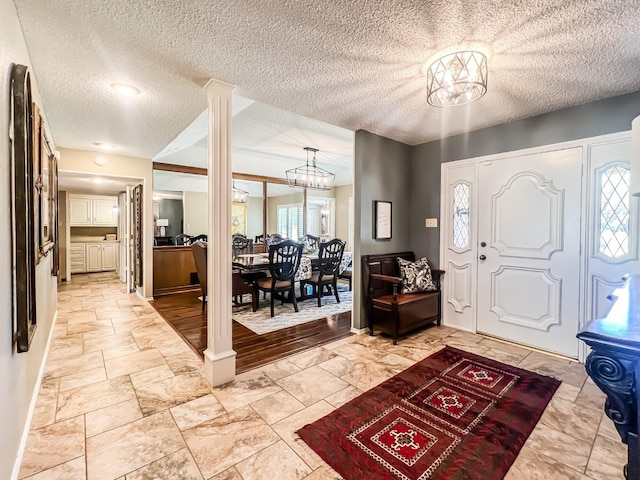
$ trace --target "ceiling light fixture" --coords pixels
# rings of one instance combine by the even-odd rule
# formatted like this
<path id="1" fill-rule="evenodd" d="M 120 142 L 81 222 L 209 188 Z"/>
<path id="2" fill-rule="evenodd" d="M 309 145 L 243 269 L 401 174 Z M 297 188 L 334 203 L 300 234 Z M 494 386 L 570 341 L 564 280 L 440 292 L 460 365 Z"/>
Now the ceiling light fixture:
<path id="1" fill-rule="evenodd" d="M 232 183 L 232 202 L 235 203 L 247 203 L 248 199 L 248 192 L 238 188 L 235 185 L 235 180 L 233 180 Z"/>
<path id="2" fill-rule="evenodd" d="M 99 166 L 104 166 L 106 165 L 108 161 L 106 157 L 99 155 L 94 158 L 94 163 Z"/>
<path id="3" fill-rule="evenodd" d="M 123 96 L 129 97 L 136 96 L 142 92 L 137 88 L 123 83 L 114 83 L 110 85 L 117 93 Z"/>
<path id="4" fill-rule="evenodd" d="M 306 164 L 286 171 L 287 180 L 290 187 L 302 187 L 321 190 L 330 190 L 333 186 L 335 174 L 317 166 L 316 153 L 320 150 L 312 147 L 303 147 L 307 154 Z M 313 156 L 310 163 L 310 152 L 312 152 Z"/>
<path id="5" fill-rule="evenodd" d="M 116 148 L 116 146 L 112 144 L 100 142 L 94 142 L 93 145 L 103 150 L 108 151 L 112 150 Z"/>
<path id="6" fill-rule="evenodd" d="M 432 63 L 427 72 L 427 102 L 431 105 L 437 107 L 444 107 L 461 105 L 469 103 L 482 97 L 487 92 L 487 81 L 488 73 L 486 56 L 478 51 L 461 51 L 443 56 Z"/>

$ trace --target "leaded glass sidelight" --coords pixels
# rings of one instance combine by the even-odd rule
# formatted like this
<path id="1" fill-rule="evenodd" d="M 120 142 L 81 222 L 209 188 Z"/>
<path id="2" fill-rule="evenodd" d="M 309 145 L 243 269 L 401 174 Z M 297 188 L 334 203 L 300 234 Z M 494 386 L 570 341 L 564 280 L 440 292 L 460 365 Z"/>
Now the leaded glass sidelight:
<path id="1" fill-rule="evenodd" d="M 463 249 L 468 247 L 470 242 L 469 207 L 470 188 L 468 184 L 464 183 L 459 183 L 453 186 L 453 237 L 452 242 L 454 247 L 458 249 Z"/>
<path id="2" fill-rule="evenodd" d="M 630 205 L 629 183 L 630 169 L 623 166 L 617 165 L 600 172 L 600 207 L 599 252 L 606 257 L 615 258 L 624 257 L 629 251 L 629 235 Z"/>

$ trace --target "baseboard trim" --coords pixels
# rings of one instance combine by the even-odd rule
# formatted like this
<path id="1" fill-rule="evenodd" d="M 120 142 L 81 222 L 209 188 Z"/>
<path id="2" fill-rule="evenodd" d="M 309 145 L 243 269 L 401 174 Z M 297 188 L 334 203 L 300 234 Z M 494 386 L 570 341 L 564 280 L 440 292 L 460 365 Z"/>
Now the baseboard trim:
<path id="1" fill-rule="evenodd" d="M 34 390 L 30 403 L 26 421 L 19 447 L 15 461 L 11 478 L 13 480 L 18 480 L 18 477 L 23 457 L 25 450 L 31 423 L 34 414 L 40 388 L 44 374 L 44 372 L 49 351 L 58 317 L 58 311 L 56 310 L 51 326 L 46 346 L 44 352 L 36 381 L 36 387 Z"/>

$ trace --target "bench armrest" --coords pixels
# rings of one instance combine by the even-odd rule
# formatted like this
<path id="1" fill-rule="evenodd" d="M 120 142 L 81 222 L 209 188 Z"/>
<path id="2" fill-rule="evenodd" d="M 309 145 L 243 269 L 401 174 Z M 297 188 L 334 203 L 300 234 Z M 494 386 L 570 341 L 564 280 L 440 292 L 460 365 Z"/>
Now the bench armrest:
<path id="1" fill-rule="evenodd" d="M 402 279 L 399 277 L 392 276 L 380 274 L 373 274 L 374 273 L 370 274 L 371 279 L 372 278 L 387 282 L 395 285 L 401 283 Z"/>

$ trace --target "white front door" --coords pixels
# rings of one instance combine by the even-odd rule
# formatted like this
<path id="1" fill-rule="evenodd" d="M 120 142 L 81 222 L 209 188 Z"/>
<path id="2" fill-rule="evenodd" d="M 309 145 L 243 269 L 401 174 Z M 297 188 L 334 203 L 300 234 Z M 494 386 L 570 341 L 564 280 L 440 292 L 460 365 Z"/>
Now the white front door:
<path id="1" fill-rule="evenodd" d="M 478 169 L 478 226 L 477 331 L 572 357 L 578 357 L 579 294 L 580 290 L 581 195 L 582 148 L 577 147 L 541 153 L 515 156 L 498 160 L 480 162 Z"/>

